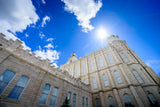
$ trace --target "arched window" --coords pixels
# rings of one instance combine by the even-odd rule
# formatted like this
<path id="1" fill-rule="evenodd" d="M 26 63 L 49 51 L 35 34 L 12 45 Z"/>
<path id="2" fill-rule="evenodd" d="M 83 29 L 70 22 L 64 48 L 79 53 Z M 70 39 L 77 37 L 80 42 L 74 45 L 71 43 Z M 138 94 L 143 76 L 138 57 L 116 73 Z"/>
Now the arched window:
<path id="1" fill-rule="evenodd" d="M 156 99 L 152 93 L 149 93 L 148 96 L 150 102 L 152 106 L 154 105 L 156 107 L 155 105 L 157 104 L 157 100 Z"/>
<path id="2" fill-rule="evenodd" d="M 114 71 L 114 73 L 117 83 L 122 83 L 123 82 L 121 77 L 118 71 Z"/>
<path id="3" fill-rule="evenodd" d="M 90 62 L 90 70 L 93 71 L 93 64 L 94 63 Z"/>
<path id="4" fill-rule="evenodd" d="M 73 94 L 73 106 L 71 107 L 76 107 L 76 94 Z"/>
<path id="5" fill-rule="evenodd" d="M 88 98 L 86 98 L 86 107 L 88 107 Z"/>
<path id="6" fill-rule="evenodd" d="M 109 107 L 115 107 L 115 103 L 113 97 L 109 96 L 111 97 L 108 97 L 109 105 Z"/>
<path id="7" fill-rule="evenodd" d="M 79 76 L 79 70 L 80 69 L 76 68 L 76 76 Z"/>
<path id="8" fill-rule="evenodd" d="M 70 70 L 70 75 L 74 76 L 73 75 L 73 70 Z"/>
<path id="9" fill-rule="evenodd" d="M 101 59 L 102 58 L 98 58 L 98 61 L 99 67 L 103 67 L 103 63 Z"/>
<path id="10" fill-rule="evenodd" d="M 124 94 L 123 96 L 125 104 L 126 107 L 132 107 L 133 105 L 132 101 L 129 95 L 128 94 Z"/>
<path id="11" fill-rule="evenodd" d="M 71 92 L 68 92 L 67 98 L 69 101 L 69 105 L 71 102 L 70 103 L 71 100 Z"/>
<path id="12" fill-rule="evenodd" d="M 112 65 L 113 61 L 110 55 L 108 53 L 107 58 L 110 65 L 111 63 Z"/>
<path id="13" fill-rule="evenodd" d="M 93 77 L 92 79 L 93 83 L 93 87 L 94 89 L 97 88 L 96 78 Z"/>
<path id="14" fill-rule="evenodd" d="M 50 103 L 50 107 L 55 107 L 57 96 L 58 92 L 58 88 L 56 87 L 54 87 L 51 97 Z"/>
<path id="15" fill-rule="evenodd" d="M 97 98 L 96 97 L 95 102 L 96 107 L 101 107 L 101 103 L 99 98 Z"/>
<path id="16" fill-rule="evenodd" d="M 136 70 L 133 70 L 133 73 L 136 78 L 137 79 L 139 83 L 143 83 L 143 80 L 142 79 Z"/>
<path id="17" fill-rule="evenodd" d="M 123 59 L 125 62 L 129 62 L 128 58 L 127 57 L 123 52 L 121 55 Z"/>
<path id="18" fill-rule="evenodd" d="M 119 51 L 120 47 L 117 45 L 116 46 L 116 47 Z"/>
<path id="19" fill-rule="evenodd" d="M 68 92 L 68 95 L 67 97 L 70 101 L 71 97 L 71 92 Z"/>
<path id="20" fill-rule="evenodd" d="M 107 77 L 104 73 L 102 76 L 104 82 L 104 86 L 108 86 L 109 85 Z"/>
<path id="21" fill-rule="evenodd" d="M 5 70 L 0 76 L 0 94 L 1 94 L 8 84 L 13 78 L 15 74 L 15 72 L 9 70 Z"/>
<path id="22" fill-rule="evenodd" d="M 9 99 L 18 100 L 19 97 L 27 84 L 29 79 L 27 76 L 22 75 L 14 87 L 10 93 L 7 98 Z"/>
<path id="23" fill-rule="evenodd" d="M 81 107 L 85 107 L 85 99 L 86 98 L 82 97 L 82 104 L 83 106 Z"/>
<path id="24" fill-rule="evenodd" d="M 45 105 L 46 104 L 46 100 L 47 100 L 50 89 L 51 86 L 48 84 L 46 84 L 41 95 L 39 102 L 39 104 Z"/>

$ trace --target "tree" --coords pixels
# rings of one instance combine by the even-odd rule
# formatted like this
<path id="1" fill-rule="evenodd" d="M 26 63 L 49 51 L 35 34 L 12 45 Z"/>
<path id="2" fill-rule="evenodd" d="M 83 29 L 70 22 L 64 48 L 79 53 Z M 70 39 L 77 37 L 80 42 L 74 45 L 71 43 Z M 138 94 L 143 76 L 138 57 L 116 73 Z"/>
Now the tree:
<path id="1" fill-rule="evenodd" d="M 61 106 L 62 107 L 72 107 L 70 105 L 70 101 L 66 96 L 65 100 Z"/>

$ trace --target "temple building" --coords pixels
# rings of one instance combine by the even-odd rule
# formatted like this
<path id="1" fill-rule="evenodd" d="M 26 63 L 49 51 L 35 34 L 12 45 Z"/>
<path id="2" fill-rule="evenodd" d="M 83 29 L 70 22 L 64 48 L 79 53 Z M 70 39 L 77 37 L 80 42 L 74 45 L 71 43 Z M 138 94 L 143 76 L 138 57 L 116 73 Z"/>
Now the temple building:
<path id="1" fill-rule="evenodd" d="M 50 60 L 41 60 L 41 58 L 36 56 L 28 50 L 23 50 L 22 42 L 18 40 L 14 41 L 5 39 L 5 35 L 0 34 L 0 107 L 61 107 L 66 97 L 68 98 L 70 103 L 71 107 L 160 107 L 160 79 L 156 73 L 142 61 L 134 51 L 128 46 L 124 40 L 119 40 L 119 36 L 111 35 L 106 42 L 108 47 L 100 48 L 95 53 L 94 51 L 90 54 L 82 58 L 77 58 L 77 54 L 72 53 L 70 57 L 66 63 L 60 66 L 60 70 L 50 65 Z"/>

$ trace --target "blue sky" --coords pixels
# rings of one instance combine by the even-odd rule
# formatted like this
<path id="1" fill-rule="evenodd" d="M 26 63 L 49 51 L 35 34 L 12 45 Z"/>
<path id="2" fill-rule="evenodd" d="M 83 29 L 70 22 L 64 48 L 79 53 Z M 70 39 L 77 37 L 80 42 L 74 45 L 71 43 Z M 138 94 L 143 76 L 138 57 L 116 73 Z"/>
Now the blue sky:
<path id="1" fill-rule="evenodd" d="M 41 56 L 44 60 L 46 58 L 50 59 L 52 64 L 60 66 L 60 64 L 66 63 L 72 52 L 76 53 L 78 57 L 83 57 L 87 54 L 89 54 L 93 51 L 97 51 L 99 47 L 103 47 L 107 44 L 105 40 L 101 44 L 101 40 L 97 38 L 97 31 L 101 26 L 105 29 L 108 34 L 118 35 L 121 40 L 126 40 L 127 44 L 138 54 L 141 59 L 156 71 L 156 73 L 160 72 L 160 32 L 160 0 L 115 0 L 76 0 L 13 0 L 0 0 L 0 31 L 6 35 L 7 35 L 7 39 L 15 39 L 17 38 L 24 42 L 25 48 L 29 47 L 37 56 Z"/>

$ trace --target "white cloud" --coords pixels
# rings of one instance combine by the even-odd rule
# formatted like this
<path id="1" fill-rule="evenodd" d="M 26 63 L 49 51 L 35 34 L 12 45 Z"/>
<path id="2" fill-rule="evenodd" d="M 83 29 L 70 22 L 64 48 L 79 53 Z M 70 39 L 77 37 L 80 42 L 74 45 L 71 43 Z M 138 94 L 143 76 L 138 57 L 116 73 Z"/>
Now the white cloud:
<path id="1" fill-rule="evenodd" d="M 27 34 L 25 34 L 25 37 L 29 37 L 29 35 Z"/>
<path id="2" fill-rule="evenodd" d="M 27 46 L 26 45 L 22 40 L 22 45 L 24 50 L 30 50 L 31 52 L 31 48 Z"/>
<path id="3" fill-rule="evenodd" d="M 39 36 L 42 40 L 45 36 L 41 31 L 39 34 Z"/>
<path id="4" fill-rule="evenodd" d="M 150 67 L 160 76 L 160 60 L 156 60 L 158 59 L 154 60 L 147 60 L 145 63 Z"/>
<path id="5" fill-rule="evenodd" d="M 45 0 L 41 0 L 43 4 L 46 4 L 46 1 Z"/>
<path id="6" fill-rule="evenodd" d="M 50 21 L 50 17 L 49 16 L 45 16 L 43 19 L 41 27 L 44 27 L 45 26 L 47 21 L 49 22 Z"/>
<path id="7" fill-rule="evenodd" d="M 0 0 L 0 32 L 6 35 L 7 37 L 5 38 L 16 40 L 14 39 L 18 38 L 13 35 L 17 32 L 23 32 L 27 27 L 28 26 L 32 25 L 30 24 L 35 24 L 39 18 L 35 11 L 36 11 L 36 10 L 31 0 Z"/>
<path id="8" fill-rule="evenodd" d="M 87 32 L 92 30 L 93 29 L 95 28 L 91 25 L 90 24 L 90 19 L 94 18 L 95 17 L 97 12 L 99 11 L 102 6 L 102 4 L 101 0 L 99 0 L 96 2 L 93 0 L 60 0 L 63 1 L 65 4 L 65 10 L 69 12 L 74 14 L 79 22 L 78 26 L 79 25 L 82 26 L 84 32 Z"/>
<path id="9" fill-rule="evenodd" d="M 55 50 L 49 49 L 45 50 L 40 48 L 42 47 L 40 46 L 39 45 L 39 50 L 34 51 L 34 54 L 35 52 L 36 56 L 40 56 L 42 60 L 43 59 L 49 59 L 53 65 L 57 64 L 54 62 L 59 59 L 59 55 L 60 53 Z"/>
<path id="10" fill-rule="evenodd" d="M 51 42 L 55 39 L 53 38 L 49 38 L 45 41 L 50 42 Z"/>
<path id="11" fill-rule="evenodd" d="M 51 49 L 49 48 L 54 48 L 54 46 L 50 43 L 48 45 L 44 46 L 46 48 Z"/>
<path id="12" fill-rule="evenodd" d="M 50 64 L 53 66 L 55 66 L 55 68 L 58 68 L 58 65 L 55 63 Z"/>

